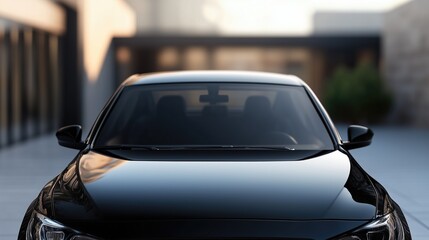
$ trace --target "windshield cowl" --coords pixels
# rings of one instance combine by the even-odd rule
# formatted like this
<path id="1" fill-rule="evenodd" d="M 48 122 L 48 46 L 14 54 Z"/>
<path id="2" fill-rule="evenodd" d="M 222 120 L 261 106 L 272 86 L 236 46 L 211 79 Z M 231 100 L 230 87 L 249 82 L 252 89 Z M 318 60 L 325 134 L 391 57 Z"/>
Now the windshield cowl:
<path id="1" fill-rule="evenodd" d="M 233 149 L 228 149 L 180 149 L 160 150 L 128 149 L 93 149 L 88 153 L 96 153 L 111 158 L 135 161 L 203 161 L 220 161 L 224 162 L 237 161 L 249 162 L 272 161 L 299 161 L 326 154 L 328 154 L 336 150 L 295 150 L 291 151 L 285 150 L 263 149 Z"/>
<path id="2" fill-rule="evenodd" d="M 164 145 L 156 146 L 132 145 L 113 145 L 111 146 L 99 146 L 92 148 L 95 150 L 148 150 L 152 151 L 169 150 L 276 150 L 289 151 L 293 151 L 296 149 L 285 146 L 271 146 L 257 145 L 253 146 L 247 145 L 240 145 L 236 146 L 232 145 L 200 145 L 196 146 L 190 145 L 172 145 L 168 146 Z"/>

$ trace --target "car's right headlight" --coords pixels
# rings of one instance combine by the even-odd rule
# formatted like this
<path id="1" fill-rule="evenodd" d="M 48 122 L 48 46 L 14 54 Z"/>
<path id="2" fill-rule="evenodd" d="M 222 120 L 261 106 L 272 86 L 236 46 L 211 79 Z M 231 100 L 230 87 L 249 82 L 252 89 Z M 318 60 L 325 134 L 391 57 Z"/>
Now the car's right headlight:
<path id="1" fill-rule="evenodd" d="M 395 211 L 390 213 L 382 216 L 349 234 L 344 235 L 338 238 L 335 238 L 335 240 L 404 240 L 404 230 L 401 222 L 399 217 Z"/>
<path id="2" fill-rule="evenodd" d="M 26 232 L 26 239 L 29 240 L 97 240 L 97 239 L 65 226 L 37 212 L 33 212 L 30 220 L 27 227 Z"/>

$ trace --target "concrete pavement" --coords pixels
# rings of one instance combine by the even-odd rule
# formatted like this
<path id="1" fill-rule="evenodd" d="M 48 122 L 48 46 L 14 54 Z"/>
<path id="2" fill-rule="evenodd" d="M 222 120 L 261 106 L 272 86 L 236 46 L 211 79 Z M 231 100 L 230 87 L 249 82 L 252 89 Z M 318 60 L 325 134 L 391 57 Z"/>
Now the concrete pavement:
<path id="1" fill-rule="evenodd" d="M 19 227 L 23 216 L 29 204 L 37 195 L 43 186 L 60 172 L 70 162 L 77 151 L 59 147 L 52 133 L 51 135 L 42 137 L 9 147 L 10 148 L 0 150 L 0 240 L 5 240 L 16 239 Z"/>
<path id="2" fill-rule="evenodd" d="M 404 211 L 411 228 L 413 239 L 420 240 L 429 239 L 429 141 L 429 130 L 398 127 L 374 127 L 375 136 L 372 145 L 368 147 L 351 151 L 352 153 L 365 170 L 386 187 L 390 194 L 400 205 Z M 0 240 L 16 239 L 18 229 L 24 213 L 28 205 L 36 196 L 43 186 L 47 182 L 60 172 L 73 158 L 77 151 L 59 147 L 53 134 L 32 140 L 0 150 Z M 346 126 L 339 126 L 342 136 L 346 131 Z"/>

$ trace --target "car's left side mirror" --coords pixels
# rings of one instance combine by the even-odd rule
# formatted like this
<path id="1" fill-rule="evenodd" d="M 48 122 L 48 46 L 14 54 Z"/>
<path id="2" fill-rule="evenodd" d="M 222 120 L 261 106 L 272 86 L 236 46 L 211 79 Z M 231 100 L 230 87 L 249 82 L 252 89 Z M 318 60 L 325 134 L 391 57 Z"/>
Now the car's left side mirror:
<path id="1" fill-rule="evenodd" d="M 357 125 L 352 125 L 348 127 L 348 132 L 347 130 L 348 136 L 348 140 L 347 142 L 343 142 L 343 147 L 348 150 L 358 148 L 364 147 L 370 145 L 372 141 L 372 138 L 374 134 L 372 130 L 366 127 Z"/>
<path id="2" fill-rule="evenodd" d="M 82 150 L 83 149 L 84 149 L 86 145 L 85 144 L 81 139 L 82 135 L 82 127 L 79 125 L 71 125 L 60 128 L 56 133 L 56 135 L 59 145 L 69 148 Z"/>

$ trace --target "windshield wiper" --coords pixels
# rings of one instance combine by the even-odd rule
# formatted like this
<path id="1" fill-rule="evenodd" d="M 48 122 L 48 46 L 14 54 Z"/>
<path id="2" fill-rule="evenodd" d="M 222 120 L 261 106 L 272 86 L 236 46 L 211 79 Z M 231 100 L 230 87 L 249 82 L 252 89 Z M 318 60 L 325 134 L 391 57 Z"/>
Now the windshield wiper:
<path id="1" fill-rule="evenodd" d="M 251 145 L 247 146 L 247 145 L 245 146 L 234 146 L 234 148 L 251 149 L 258 150 L 279 150 L 292 151 L 296 150 L 294 148 L 290 148 L 286 146 L 282 145 L 259 145 L 261 146 L 255 145 Z"/>
<path id="2" fill-rule="evenodd" d="M 110 146 L 96 146 L 92 148 L 95 150 L 149 150 L 153 151 L 162 150 L 234 150 L 232 149 L 239 150 L 273 150 L 292 151 L 296 149 L 284 146 L 259 145 L 161 145 L 157 146 L 147 145 L 112 145 Z"/>
<path id="3" fill-rule="evenodd" d="M 96 150 L 153 150 L 151 151 L 159 150 L 159 148 L 155 146 L 145 145 L 110 145 L 105 146 L 94 146 L 93 149 Z"/>
<path id="4" fill-rule="evenodd" d="M 295 150 L 295 149 L 284 146 L 270 146 L 260 145 L 262 146 L 254 145 L 182 145 L 184 146 L 177 145 L 173 145 L 171 146 L 158 146 L 157 148 L 160 150 L 235 150 L 280 150 L 291 151 Z"/>

